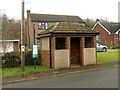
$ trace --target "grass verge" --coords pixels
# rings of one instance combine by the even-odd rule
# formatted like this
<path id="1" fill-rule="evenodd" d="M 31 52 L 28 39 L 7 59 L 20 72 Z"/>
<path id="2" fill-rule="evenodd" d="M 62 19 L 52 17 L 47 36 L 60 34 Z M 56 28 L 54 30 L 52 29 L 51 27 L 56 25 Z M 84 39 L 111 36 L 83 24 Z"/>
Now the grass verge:
<path id="1" fill-rule="evenodd" d="M 41 66 L 36 66 L 36 69 L 34 69 L 34 66 L 27 66 L 26 65 L 25 70 L 26 71 L 22 72 L 20 67 L 10 68 L 3 68 L 2 71 L 2 78 L 15 77 L 21 76 L 25 76 L 37 73 L 46 72 L 51 71 L 49 70 L 53 70 L 47 67 Z"/>
<path id="2" fill-rule="evenodd" d="M 36 69 L 34 69 L 34 66 L 27 66 L 26 65 L 25 70 L 24 72 L 21 71 L 21 67 L 10 68 L 6 68 L 0 69 L 0 72 L 2 69 L 2 78 L 15 77 L 26 76 L 34 74 L 43 72 L 47 72 L 51 70 L 54 70 L 47 67 L 41 66 L 36 66 Z M 117 57 L 120 55 L 120 50 L 118 54 L 118 51 L 109 51 L 107 52 L 98 52 L 97 54 L 97 58 L 98 64 L 102 64 L 116 61 L 120 60 L 120 58 Z"/>
<path id="3" fill-rule="evenodd" d="M 97 52 L 97 58 L 98 64 L 102 64 L 116 61 L 120 60 L 118 57 L 120 54 L 120 50 L 119 52 L 117 51 L 110 51 L 106 52 Z"/>

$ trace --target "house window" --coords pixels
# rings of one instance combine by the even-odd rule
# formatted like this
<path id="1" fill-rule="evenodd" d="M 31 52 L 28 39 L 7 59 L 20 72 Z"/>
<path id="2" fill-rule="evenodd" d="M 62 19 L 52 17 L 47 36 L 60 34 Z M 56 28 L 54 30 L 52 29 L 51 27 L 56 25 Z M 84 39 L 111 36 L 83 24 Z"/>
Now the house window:
<path id="1" fill-rule="evenodd" d="M 56 38 L 56 47 L 57 51 L 59 49 L 65 49 L 65 38 Z"/>
<path id="2" fill-rule="evenodd" d="M 96 35 L 96 40 L 99 41 L 100 39 L 100 35 L 98 35 L 97 37 Z"/>
<path id="3" fill-rule="evenodd" d="M 43 30 L 48 29 L 48 23 L 41 22 L 43 23 L 39 22 L 38 25 L 38 29 L 42 29 Z"/>

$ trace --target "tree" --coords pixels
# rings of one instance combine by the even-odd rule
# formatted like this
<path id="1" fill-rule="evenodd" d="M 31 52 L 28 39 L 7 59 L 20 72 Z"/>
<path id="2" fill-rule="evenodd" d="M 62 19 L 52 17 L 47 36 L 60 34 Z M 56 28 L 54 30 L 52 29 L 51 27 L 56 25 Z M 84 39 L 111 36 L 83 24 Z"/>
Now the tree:
<path id="1" fill-rule="evenodd" d="M 7 50 L 7 48 L 11 47 L 9 46 L 11 45 L 7 42 L 5 41 L 7 40 L 9 36 L 8 31 L 8 20 L 7 22 L 8 19 L 6 15 L 4 13 L 2 16 L 2 39 L 0 43 L 1 51 L 2 49 L 4 55 Z"/>
<path id="2" fill-rule="evenodd" d="M 20 27 L 21 29 L 20 24 L 21 26 L 20 20 L 10 19 L 8 18 L 6 14 L 3 14 L 2 17 L 2 38 L 0 44 L 1 42 L 0 47 L 2 50 L 4 54 L 5 54 L 7 50 L 11 45 L 11 42 L 10 44 L 9 40 L 20 39 Z"/>
<path id="3" fill-rule="evenodd" d="M 97 18 L 96 20 L 87 18 L 88 19 L 84 19 L 85 23 L 86 21 L 86 26 L 92 29 L 95 24 L 95 23 L 100 22 L 105 23 L 109 23 L 110 21 L 106 19 L 108 18 L 103 19 L 99 19 Z"/>
<path id="4" fill-rule="evenodd" d="M 90 28 L 92 28 L 94 26 L 95 22 L 93 19 L 90 19 L 88 18 L 83 20 L 86 22 L 86 26 Z"/>

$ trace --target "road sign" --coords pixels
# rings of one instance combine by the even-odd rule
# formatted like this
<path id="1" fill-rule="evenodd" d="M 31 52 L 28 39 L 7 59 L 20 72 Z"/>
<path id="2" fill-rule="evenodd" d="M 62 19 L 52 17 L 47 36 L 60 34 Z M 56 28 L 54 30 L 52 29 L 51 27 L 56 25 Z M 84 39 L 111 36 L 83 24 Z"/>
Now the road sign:
<path id="1" fill-rule="evenodd" d="M 32 51 L 32 58 L 38 58 L 38 45 L 37 44 L 33 44 Z"/>
<path id="2" fill-rule="evenodd" d="M 25 46 L 23 44 L 21 47 L 21 51 L 24 52 L 25 50 Z"/>

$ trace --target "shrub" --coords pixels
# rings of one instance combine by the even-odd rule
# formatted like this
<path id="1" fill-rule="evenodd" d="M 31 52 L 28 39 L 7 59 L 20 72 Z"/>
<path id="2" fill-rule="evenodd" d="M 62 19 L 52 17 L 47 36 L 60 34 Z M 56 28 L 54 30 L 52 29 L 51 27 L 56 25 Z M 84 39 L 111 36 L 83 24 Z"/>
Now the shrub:
<path id="1" fill-rule="evenodd" d="M 26 53 L 25 51 L 25 65 L 33 65 L 34 61 L 33 63 L 34 59 L 32 57 L 32 52 L 31 51 L 27 51 Z"/>
<path id="2" fill-rule="evenodd" d="M 32 57 L 32 51 L 29 51 L 25 52 L 25 65 L 31 66 L 29 65 L 34 65 L 34 59 Z M 37 56 L 39 56 L 36 61 L 36 64 L 39 65 L 40 65 L 40 52 L 39 55 Z"/>
<path id="3" fill-rule="evenodd" d="M 120 46 L 112 46 L 112 49 L 120 49 Z"/>
<path id="4" fill-rule="evenodd" d="M 5 67 L 15 67 L 20 65 L 20 58 L 18 53 L 14 52 L 8 52 L 10 53 L 5 53 L 3 57 L 2 55 L 2 65 L 3 69 Z"/>
<path id="5" fill-rule="evenodd" d="M 5 53 L 3 57 L 2 55 L 2 66 L 3 68 L 8 67 L 15 67 L 20 66 L 21 62 L 20 55 L 20 53 L 16 52 L 8 52 L 10 53 Z M 32 51 L 26 51 L 25 54 L 25 65 L 30 66 L 30 65 L 34 65 L 34 59 L 32 57 Z M 41 62 L 40 56 L 41 58 L 40 52 L 39 55 L 37 56 L 39 56 L 36 61 L 36 65 L 40 65 L 40 60 Z"/>

